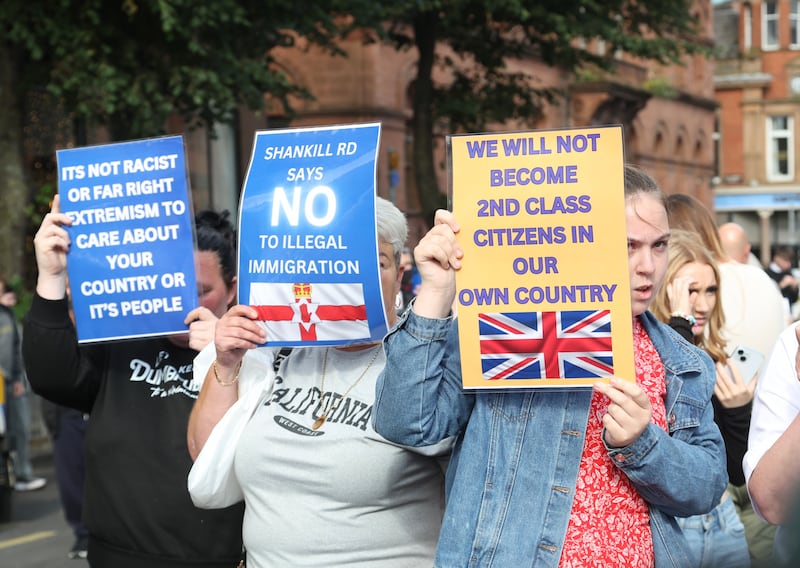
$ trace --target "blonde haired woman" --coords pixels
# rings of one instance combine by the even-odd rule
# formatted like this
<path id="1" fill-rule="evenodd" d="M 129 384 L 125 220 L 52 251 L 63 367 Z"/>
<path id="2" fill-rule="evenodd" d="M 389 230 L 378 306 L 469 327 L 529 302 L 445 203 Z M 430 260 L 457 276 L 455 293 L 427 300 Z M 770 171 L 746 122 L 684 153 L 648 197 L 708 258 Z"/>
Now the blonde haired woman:
<path id="1" fill-rule="evenodd" d="M 686 339 L 707 352 L 715 363 L 717 375 L 712 401 L 715 421 L 719 427 L 726 445 L 727 469 L 731 485 L 740 486 L 744 483 L 742 459 L 747 447 L 747 440 L 755 381 L 746 382 L 736 366 L 728 359 L 726 343 L 722 335 L 724 317 L 721 301 L 719 269 L 711 253 L 702 243 L 698 235 L 684 230 L 672 230 L 669 245 L 669 260 L 664 284 L 657 295 L 651 309 L 657 318 L 669 324 Z M 747 567 L 751 563 L 743 525 L 727 492 L 715 509 L 708 514 L 677 519 L 696 556 L 697 566 L 706 567 L 726 566 L 731 567 Z"/>
<path id="2" fill-rule="evenodd" d="M 706 351 L 716 363 L 727 360 L 726 342 L 722 335 L 725 320 L 721 302 L 720 273 L 719 268 L 710 251 L 693 232 L 672 228 L 669 247 L 669 260 L 664 284 L 657 294 L 652 309 L 657 318 L 671 326 L 689 341 Z M 700 288 L 699 281 L 707 282 L 708 286 Z"/>

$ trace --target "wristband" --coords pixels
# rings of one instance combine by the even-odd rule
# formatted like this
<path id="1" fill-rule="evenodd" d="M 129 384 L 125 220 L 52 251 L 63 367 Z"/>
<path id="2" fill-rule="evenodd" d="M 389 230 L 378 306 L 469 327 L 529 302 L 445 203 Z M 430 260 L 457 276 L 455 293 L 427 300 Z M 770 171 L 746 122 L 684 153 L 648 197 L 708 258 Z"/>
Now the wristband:
<path id="1" fill-rule="evenodd" d="M 671 313 L 671 317 L 681 318 L 687 320 L 693 326 L 697 325 L 697 320 L 693 315 L 682 312 L 676 311 Z"/>

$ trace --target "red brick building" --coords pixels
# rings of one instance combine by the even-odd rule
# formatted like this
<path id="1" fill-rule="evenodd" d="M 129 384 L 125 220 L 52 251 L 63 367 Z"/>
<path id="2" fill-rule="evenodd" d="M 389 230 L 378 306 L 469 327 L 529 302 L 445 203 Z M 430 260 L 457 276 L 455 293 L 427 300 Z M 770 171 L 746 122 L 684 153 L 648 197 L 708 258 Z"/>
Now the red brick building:
<path id="1" fill-rule="evenodd" d="M 718 137 L 719 156 L 715 181 L 715 206 L 719 221 L 733 220 L 744 226 L 762 263 L 769 262 L 771 248 L 778 244 L 798 245 L 797 230 L 797 211 L 800 206 L 800 180 L 797 167 L 797 130 L 800 125 L 800 3 L 796 0 L 734 0 L 714 5 L 715 32 L 718 54 L 714 79 L 716 98 L 719 102 Z"/>
<path id="2" fill-rule="evenodd" d="M 664 67 L 620 57 L 617 72 L 611 75 L 585 73 L 577 77 L 533 60 L 508 62 L 509 70 L 525 69 L 537 77 L 542 84 L 563 87 L 568 94 L 547 110 L 534 128 L 541 129 L 610 124 L 623 124 L 627 160 L 651 172 L 667 193 L 684 192 L 693 194 L 710 206 L 712 202 L 711 181 L 714 171 L 714 151 L 713 140 L 716 105 L 713 87 L 713 63 L 704 56 L 685 57 L 685 65 Z M 398 52 L 382 44 L 365 44 L 355 38 L 341 45 L 348 57 L 335 57 L 298 48 L 278 52 L 278 61 L 291 79 L 309 90 L 316 99 L 297 103 L 298 117 L 289 125 L 302 126 L 375 121 L 383 123 L 378 181 L 379 193 L 390 198 L 413 219 L 419 207 L 411 182 L 409 119 L 411 115 L 410 88 L 414 79 L 416 57 L 413 51 Z M 242 120 L 238 134 L 238 146 L 241 150 L 237 166 L 241 172 L 246 168 L 254 129 L 288 125 L 280 116 L 260 117 L 249 116 Z M 713 41 L 712 6 L 710 0 L 697 1 L 695 10 L 703 25 L 701 41 L 710 47 Z M 437 132 L 435 143 L 440 153 L 439 188 L 443 191 L 446 186 L 443 149 L 446 132 Z M 412 224 L 411 240 L 415 241 L 426 229 L 424 219 Z M 605 46 L 594 41 L 586 48 L 601 51 Z M 496 130 L 514 130 L 514 125 L 504 125 Z M 390 177 L 390 162 L 396 174 Z"/>

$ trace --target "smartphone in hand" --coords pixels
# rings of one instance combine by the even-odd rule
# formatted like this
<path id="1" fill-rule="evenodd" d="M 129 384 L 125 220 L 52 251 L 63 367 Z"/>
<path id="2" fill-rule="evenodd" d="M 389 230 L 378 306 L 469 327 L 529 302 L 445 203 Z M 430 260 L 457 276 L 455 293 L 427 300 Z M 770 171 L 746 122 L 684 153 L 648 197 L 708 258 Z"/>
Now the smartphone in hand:
<path id="1" fill-rule="evenodd" d="M 754 349 L 740 345 L 735 348 L 728 357 L 737 365 L 741 373 L 743 379 L 747 384 L 754 378 L 764 362 L 764 355 Z"/>

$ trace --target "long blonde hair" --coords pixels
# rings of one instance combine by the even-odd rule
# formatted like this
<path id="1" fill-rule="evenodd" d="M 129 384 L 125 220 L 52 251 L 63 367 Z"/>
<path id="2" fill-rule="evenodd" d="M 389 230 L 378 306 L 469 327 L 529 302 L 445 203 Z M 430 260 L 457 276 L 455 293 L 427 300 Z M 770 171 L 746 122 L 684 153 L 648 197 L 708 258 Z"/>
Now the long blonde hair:
<path id="1" fill-rule="evenodd" d="M 667 289 L 667 284 L 673 280 L 680 269 L 689 264 L 694 262 L 707 265 L 712 268 L 717 284 L 715 305 L 709 316 L 706 329 L 702 335 L 693 335 L 694 344 L 708 353 L 715 362 L 725 362 L 727 358 L 726 343 L 722 336 L 722 329 L 724 325 L 724 314 L 721 301 L 721 282 L 719 268 L 710 250 L 703 244 L 701 236 L 693 232 L 679 229 L 675 229 L 670 231 L 670 238 L 668 248 L 669 261 L 664 283 L 658 291 L 651 307 L 652 311 L 657 318 L 665 323 L 669 322 L 671 311 Z"/>

